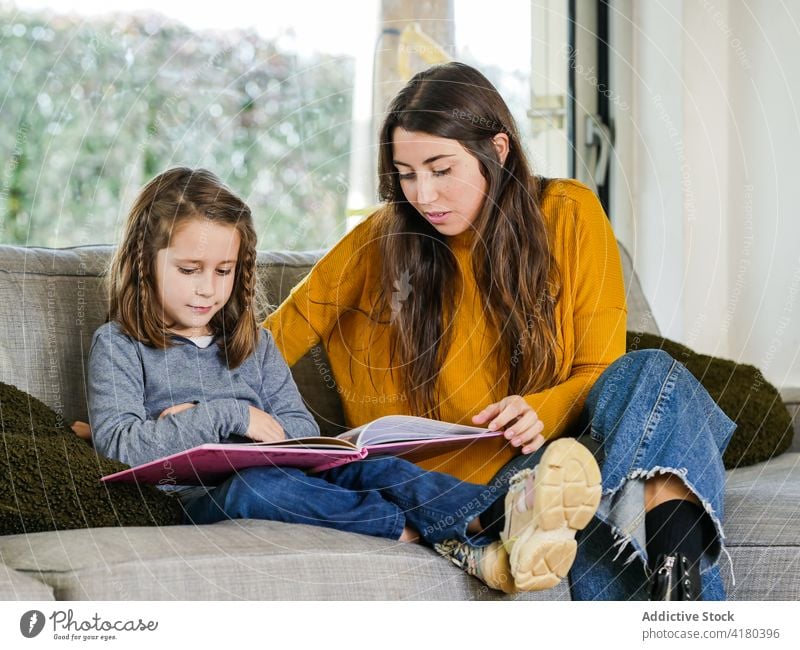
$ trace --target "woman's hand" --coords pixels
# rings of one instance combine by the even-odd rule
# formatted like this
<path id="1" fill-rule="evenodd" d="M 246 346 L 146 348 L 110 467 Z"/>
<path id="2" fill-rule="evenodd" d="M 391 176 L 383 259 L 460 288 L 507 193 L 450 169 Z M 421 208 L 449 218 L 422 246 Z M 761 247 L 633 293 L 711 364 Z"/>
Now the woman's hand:
<path id="1" fill-rule="evenodd" d="M 159 414 L 159 420 L 169 415 L 176 414 L 188 409 L 195 407 L 198 403 L 193 402 L 191 403 L 184 403 L 172 406 L 167 408 Z"/>
<path id="2" fill-rule="evenodd" d="M 491 404 L 485 408 L 472 419 L 474 423 L 480 425 L 488 422 L 487 427 L 491 430 L 504 430 L 505 437 L 515 447 L 522 447 L 521 452 L 525 454 L 533 453 L 545 443 L 545 439 L 541 434 L 544 428 L 544 424 L 528 403 L 520 395 L 511 395 L 496 403 Z"/>
<path id="3" fill-rule="evenodd" d="M 274 442 L 286 439 L 285 433 L 280 423 L 269 414 L 253 406 L 249 406 L 250 418 L 250 422 L 249 427 L 245 435 L 257 442 Z"/>

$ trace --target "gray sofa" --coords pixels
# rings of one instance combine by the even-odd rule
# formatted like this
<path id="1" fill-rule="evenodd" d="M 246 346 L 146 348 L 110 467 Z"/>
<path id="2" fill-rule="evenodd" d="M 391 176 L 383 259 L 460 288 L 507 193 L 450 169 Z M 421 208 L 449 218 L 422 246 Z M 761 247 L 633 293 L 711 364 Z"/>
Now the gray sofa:
<path id="1" fill-rule="evenodd" d="M 482 599 L 515 598 L 493 592 L 426 548 L 313 527 L 246 520 L 203 526 L 101 528 L 0 536 L 0 600 L 293 599 Z M 57 250 L 0 246 L 0 331 L 0 380 L 30 392 L 64 415 L 64 420 L 86 419 L 84 364 L 92 332 L 105 318 L 101 280 L 111 249 L 101 245 Z M 722 564 L 731 599 L 800 599 L 800 454 L 796 443 L 792 450 L 765 463 L 728 472 L 726 527 L 735 574 L 735 587 L 727 560 Z M 331 387 L 325 354 L 316 349 L 292 369 L 301 391 L 327 434 L 342 428 L 342 413 L 338 395 Z M 259 282 L 265 305 L 278 303 L 316 260 L 315 253 L 263 253 L 259 255 Z M 658 332 L 626 254 L 623 250 L 631 329 Z M 551 591 L 519 596 L 528 599 L 569 599 L 566 581 Z M 797 426 L 798 394 L 786 396 Z"/>

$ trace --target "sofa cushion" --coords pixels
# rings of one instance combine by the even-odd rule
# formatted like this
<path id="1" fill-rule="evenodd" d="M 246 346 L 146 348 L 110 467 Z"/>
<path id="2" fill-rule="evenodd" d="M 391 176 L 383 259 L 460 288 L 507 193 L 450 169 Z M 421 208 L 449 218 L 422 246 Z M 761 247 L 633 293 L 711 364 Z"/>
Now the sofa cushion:
<path id="1" fill-rule="evenodd" d="M 638 277 L 635 272 L 632 258 L 623 245 L 618 242 L 618 247 L 622 266 L 625 289 L 626 301 L 628 310 L 627 323 L 628 329 L 660 335 L 660 331 L 640 284 Z"/>
<path id="2" fill-rule="evenodd" d="M 336 388 L 326 353 L 321 345 L 317 345 L 290 369 L 307 407 L 316 419 L 323 435 L 335 435 L 345 430 L 344 414 L 339 393 Z M 322 254 L 322 251 L 299 253 L 286 252 L 274 253 L 258 253 L 258 316 L 261 321 L 289 295 L 290 290 L 305 277 Z"/>
<path id="3" fill-rule="evenodd" d="M 99 477 L 127 468 L 125 464 L 101 457 L 84 441 L 78 438 L 58 421 L 57 415 L 36 399 L 7 384 L 0 383 L 0 412 L 2 416 L 2 430 L 0 434 L 0 535 L 7 534 L 76 528 L 127 525 L 162 525 L 181 522 L 181 508 L 177 500 L 152 487 L 120 484 L 102 484 Z"/>
<path id="4" fill-rule="evenodd" d="M 211 525 L 65 531 L 0 537 L 0 556 L 18 571 L 29 572 L 53 587 L 57 599 L 126 600 L 193 600 L 278 599 L 295 600 L 514 599 L 489 589 L 426 547 L 318 527 L 256 520 L 230 520 Z M 566 599 L 569 591 L 563 581 L 555 590 L 519 596 L 526 599 Z"/>
<path id="5" fill-rule="evenodd" d="M 765 462 L 727 472 L 725 511 L 725 522 L 727 541 L 730 546 L 764 546 L 791 547 L 795 551 L 795 563 L 800 555 L 800 535 L 798 531 L 800 524 L 800 453 L 792 452 L 771 459 Z"/>
<path id="6" fill-rule="evenodd" d="M 729 548 L 734 575 L 730 576 L 728 566 L 722 566 L 723 579 L 725 583 L 727 599 L 732 600 L 763 601 L 775 600 L 792 601 L 800 601 L 800 582 L 797 578 L 797 571 L 799 552 L 797 547 L 746 546 Z M 728 563 L 723 559 L 723 565 Z"/>
<path id="7" fill-rule="evenodd" d="M 733 576 L 729 578 L 726 566 L 723 574 L 726 578 L 729 597 L 735 599 L 760 600 L 800 600 L 800 582 L 797 578 L 800 555 L 800 536 L 797 531 L 800 520 L 800 453 L 790 452 L 760 464 L 727 472 L 725 512 L 726 541 L 733 563 Z"/>
<path id="8" fill-rule="evenodd" d="M 53 250 L 0 247 L 0 304 L 13 307 L 0 310 L 0 381 L 14 385 L 42 400 L 68 423 L 76 419 L 87 420 L 84 375 L 84 365 L 93 332 L 105 319 L 106 308 L 100 276 L 105 263 L 107 247 L 91 246 L 78 249 Z"/>
<path id="9" fill-rule="evenodd" d="M 0 562 L 0 601 L 20 600 L 29 601 L 49 601 L 54 600 L 52 588 L 44 583 L 26 574 L 17 571 Z"/>
<path id="10" fill-rule="evenodd" d="M 794 433 L 792 418 L 785 405 L 778 390 L 764 379 L 759 370 L 752 366 L 697 353 L 682 344 L 657 336 L 641 332 L 627 332 L 627 351 L 639 349 L 662 349 L 684 365 L 704 387 L 726 415 L 736 423 L 737 427 L 724 454 L 725 467 L 729 469 L 761 462 L 785 451 L 790 447 Z"/>

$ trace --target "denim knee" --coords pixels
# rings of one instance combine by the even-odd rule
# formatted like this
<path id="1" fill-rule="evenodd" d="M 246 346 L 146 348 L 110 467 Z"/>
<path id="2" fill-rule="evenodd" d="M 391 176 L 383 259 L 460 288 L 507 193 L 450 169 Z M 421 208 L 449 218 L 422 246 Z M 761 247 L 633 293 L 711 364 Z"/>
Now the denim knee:
<path id="1" fill-rule="evenodd" d="M 632 362 L 633 367 L 640 370 L 645 369 L 651 370 L 655 372 L 667 372 L 674 365 L 675 360 L 670 354 L 661 349 L 644 349 L 640 350 L 635 350 L 623 355 L 622 359 L 629 358 Z"/>
<path id="2" fill-rule="evenodd" d="M 617 359 L 598 378 L 587 396 L 585 407 L 590 417 L 601 416 L 610 421 L 617 421 L 633 395 L 649 385 L 652 389 L 643 392 L 652 394 L 660 389 L 666 377 L 676 362 L 668 353 L 657 349 L 647 349 L 630 352 Z"/>
<path id="3" fill-rule="evenodd" d="M 322 478 L 347 489 L 356 490 L 380 490 L 396 486 L 428 473 L 406 459 L 388 455 L 371 457 L 360 461 L 343 465 L 326 471 L 320 474 Z"/>
<path id="4" fill-rule="evenodd" d="M 265 518 L 264 511 L 275 497 L 285 491 L 289 491 L 301 481 L 305 478 L 305 474 L 300 469 L 285 467 L 253 467 L 239 471 L 217 490 L 222 494 L 215 494 L 215 499 L 230 518 Z"/>
<path id="5" fill-rule="evenodd" d="M 596 388 L 598 384 L 616 381 L 628 384 L 633 381 L 638 381 L 642 378 L 647 379 L 654 377 L 663 377 L 673 366 L 675 359 L 666 352 L 660 349 L 646 349 L 629 352 L 616 360 L 604 371 L 595 384 Z"/>

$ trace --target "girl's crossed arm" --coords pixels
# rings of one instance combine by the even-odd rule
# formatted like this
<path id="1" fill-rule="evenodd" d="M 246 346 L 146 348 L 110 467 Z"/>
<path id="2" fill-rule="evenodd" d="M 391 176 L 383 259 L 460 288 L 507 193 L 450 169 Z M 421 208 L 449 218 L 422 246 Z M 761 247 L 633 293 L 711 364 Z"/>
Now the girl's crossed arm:
<path id="1" fill-rule="evenodd" d="M 102 454 L 130 465 L 137 465 L 205 443 L 218 442 L 233 434 L 246 435 L 249 425 L 248 403 L 232 398 L 212 399 L 186 411 L 178 417 L 148 419 L 145 407 L 145 387 L 143 366 L 136 349 L 136 343 L 124 335 L 113 331 L 112 326 L 103 326 L 95 334 L 89 356 L 88 391 L 90 421 L 94 446 Z"/>
<path id="2" fill-rule="evenodd" d="M 258 369 L 260 382 L 259 393 L 263 409 L 249 405 L 250 422 L 246 436 L 256 441 L 269 442 L 281 440 L 285 438 L 314 437 L 320 435 L 318 426 L 305 406 L 288 367 L 276 345 L 270 332 L 265 330 L 259 334 L 262 338 L 258 354 Z M 162 411 L 159 418 L 175 415 L 199 405 L 199 401 L 171 406 Z"/>

